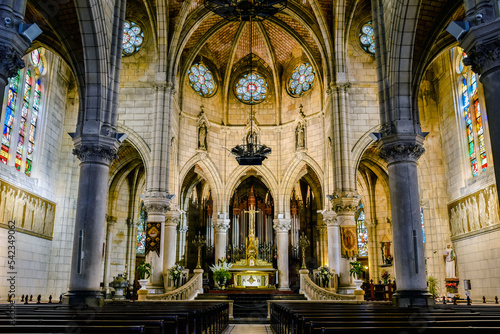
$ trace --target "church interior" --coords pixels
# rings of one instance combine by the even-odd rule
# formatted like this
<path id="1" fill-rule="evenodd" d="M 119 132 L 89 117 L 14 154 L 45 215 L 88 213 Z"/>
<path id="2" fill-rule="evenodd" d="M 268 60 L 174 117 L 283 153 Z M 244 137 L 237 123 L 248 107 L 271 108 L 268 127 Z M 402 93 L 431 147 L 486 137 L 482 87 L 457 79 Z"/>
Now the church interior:
<path id="1" fill-rule="evenodd" d="M 7 0 L 0 3 L 0 117 L 3 127 L 0 160 L 0 302 L 28 303 L 28 296 L 56 303 L 98 305 L 111 301 L 208 300 L 247 293 L 254 298 L 299 298 L 311 301 L 343 301 L 365 303 L 380 299 L 400 307 L 428 306 L 444 302 L 498 303 L 500 288 L 500 212 L 496 179 L 500 174 L 500 148 L 494 148 L 500 137 L 495 131 L 500 77 L 500 0 L 290 0 L 286 1 L 214 0 Z M 219 279 L 214 268 L 228 267 L 229 277 Z M 271 321 L 288 316 L 276 306 Z"/>

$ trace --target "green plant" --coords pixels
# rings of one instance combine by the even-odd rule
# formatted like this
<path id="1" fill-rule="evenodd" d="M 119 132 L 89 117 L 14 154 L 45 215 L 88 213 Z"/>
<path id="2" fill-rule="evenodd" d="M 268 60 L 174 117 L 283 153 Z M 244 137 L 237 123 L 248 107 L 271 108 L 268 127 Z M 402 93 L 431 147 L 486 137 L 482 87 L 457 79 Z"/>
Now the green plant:
<path id="1" fill-rule="evenodd" d="M 138 273 L 138 279 L 147 279 L 150 277 L 152 268 L 150 263 L 148 263 L 143 260 L 141 263 L 136 269 Z"/>
<path id="2" fill-rule="evenodd" d="M 351 274 L 349 275 L 353 277 L 356 279 L 360 279 L 363 273 L 363 268 L 360 261 L 355 261 L 354 262 L 350 262 L 351 268 L 349 272 Z"/>
<path id="3" fill-rule="evenodd" d="M 427 278 L 428 286 L 428 290 L 434 299 L 435 298 L 438 296 L 437 287 L 437 279 L 431 275 Z"/>
<path id="4" fill-rule="evenodd" d="M 218 260 L 219 263 L 212 266 L 209 268 L 212 270 L 213 274 L 214 281 L 218 282 L 222 282 L 225 278 L 227 280 L 231 279 L 232 275 L 229 271 L 232 267 L 232 263 L 228 263 L 224 260 Z"/>

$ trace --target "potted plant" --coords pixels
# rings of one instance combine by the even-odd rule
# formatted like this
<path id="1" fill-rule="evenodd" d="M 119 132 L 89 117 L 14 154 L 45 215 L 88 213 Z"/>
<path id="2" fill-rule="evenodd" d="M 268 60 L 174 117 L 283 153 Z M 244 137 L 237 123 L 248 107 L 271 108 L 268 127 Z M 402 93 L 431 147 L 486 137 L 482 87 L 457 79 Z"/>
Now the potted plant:
<path id="1" fill-rule="evenodd" d="M 437 289 L 437 279 L 431 275 L 427 278 L 428 288 L 428 290 L 434 299 L 437 298 L 438 294 Z"/>
<path id="2" fill-rule="evenodd" d="M 354 262 L 350 262 L 351 268 L 349 272 L 350 276 L 354 278 L 354 283 L 356 286 L 356 290 L 362 290 L 361 287 L 363 280 L 359 278 L 362 277 L 363 272 L 363 268 L 360 261 L 354 261 Z"/>
<path id="3" fill-rule="evenodd" d="M 150 263 L 147 262 L 146 263 L 144 259 L 139 266 L 137 266 L 136 270 L 138 273 L 138 281 L 141 286 L 141 290 L 146 290 L 146 286 L 148 282 L 149 276 L 150 278 L 152 268 Z"/>
<path id="4" fill-rule="evenodd" d="M 213 277 L 215 282 L 217 282 L 217 283 L 221 289 L 225 289 L 226 283 L 227 285 L 227 280 L 231 279 L 232 275 L 229 271 L 232 267 L 232 263 L 229 263 L 224 260 L 226 259 L 222 259 L 217 262 L 219 263 L 212 266 L 210 268 L 213 273 Z"/>

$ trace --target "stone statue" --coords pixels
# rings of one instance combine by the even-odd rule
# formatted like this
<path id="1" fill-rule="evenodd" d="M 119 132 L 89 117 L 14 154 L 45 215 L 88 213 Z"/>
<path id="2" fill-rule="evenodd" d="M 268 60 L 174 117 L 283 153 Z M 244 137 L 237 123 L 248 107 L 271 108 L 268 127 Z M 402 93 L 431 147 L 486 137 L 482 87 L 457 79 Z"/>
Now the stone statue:
<path id="1" fill-rule="evenodd" d="M 488 206 L 490 225 L 491 225 L 495 224 L 499 222 L 498 207 L 498 203 L 495 188 L 491 187 L 489 191 Z"/>
<path id="2" fill-rule="evenodd" d="M 457 228 L 458 230 L 458 219 L 457 210 L 454 209 L 456 208 L 452 208 L 450 212 L 450 218 L 451 232 L 453 236 L 457 235 L 458 233 Z"/>
<path id="3" fill-rule="evenodd" d="M 486 211 L 486 204 L 483 191 L 482 190 L 479 194 L 478 199 L 479 197 L 479 215 L 480 223 L 481 227 L 485 227 L 489 225 L 489 220 L 488 215 Z"/>
<path id="4" fill-rule="evenodd" d="M 54 218 L 55 212 L 54 208 L 52 205 L 48 205 L 47 209 L 46 214 L 44 229 L 43 234 L 49 236 L 51 236 L 54 222 Z"/>
<path id="5" fill-rule="evenodd" d="M 451 247 L 450 243 L 447 243 L 446 248 L 444 251 L 443 256 L 446 262 L 446 278 L 456 278 L 455 266 L 456 256 L 455 252 L 454 251 Z"/>
<path id="6" fill-rule="evenodd" d="M 466 207 L 468 220 L 469 228 L 468 227 L 468 232 L 470 232 L 474 230 L 474 224 L 473 224 L 475 219 L 474 215 L 470 201 L 470 199 L 467 199 L 466 203 Z"/>
<path id="7" fill-rule="evenodd" d="M 473 198 L 472 196 L 471 202 L 470 202 L 473 219 L 472 223 L 474 231 L 475 230 L 479 230 L 481 227 L 479 221 L 479 215 L 477 203 L 475 195 Z"/>
<path id="8" fill-rule="evenodd" d="M 2 221 L 6 221 L 3 218 L 6 205 L 5 206 L 7 193 L 8 190 L 6 186 L 4 184 L 0 193 L 0 218 L 2 218 Z"/>
<path id="9" fill-rule="evenodd" d="M 296 129 L 296 147 L 299 148 L 304 148 L 305 146 L 304 126 L 303 124 L 299 124 Z"/>
<path id="10" fill-rule="evenodd" d="M 13 218 L 16 222 L 16 225 L 20 227 L 23 226 L 23 219 L 26 195 L 20 190 L 19 189 L 15 199 L 14 208 Z"/>
<path id="11" fill-rule="evenodd" d="M 204 122 L 199 126 L 198 135 L 198 149 L 206 150 L 207 148 L 207 143 L 206 139 L 207 135 L 207 128 Z"/>
<path id="12" fill-rule="evenodd" d="M 35 208 L 35 199 L 32 197 L 30 197 L 27 201 L 26 206 L 26 210 L 24 222 L 24 229 L 28 230 L 32 230 L 33 216 L 33 215 Z"/>
<path id="13" fill-rule="evenodd" d="M 459 229 L 460 233 L 465 233 L 466 231 L 466 220 L 464 204 L 462 203 L 461 202 L 458 206 L 459 216 Z"/>
<path id="14" fill-rule="evenodd" d="M 12 220 L 13 214 L 14 203 L 15 193 L 14 189 L 10 188 L 7 192 L 5 200 L 5 206 L 4 211 L 3 222 L 7 222 L 11 220 Z"/>

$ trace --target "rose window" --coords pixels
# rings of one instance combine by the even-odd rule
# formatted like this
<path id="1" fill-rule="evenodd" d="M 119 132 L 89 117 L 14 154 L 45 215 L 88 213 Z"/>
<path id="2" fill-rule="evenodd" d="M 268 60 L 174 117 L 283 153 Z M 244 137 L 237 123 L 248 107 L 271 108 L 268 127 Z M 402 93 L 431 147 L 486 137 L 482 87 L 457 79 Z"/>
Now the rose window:
<path id="1" fill-rule="evenodd" d="M 359 34 L 359 38 L 361 43 L 362 48 L 368 53 L 372 55 L 376 54 L 375 53 L 374 34 L 374 30 L 372 26 L 372 22 L 368 21 L 367 23 L 363 25 Z"/>
<path id="2" fill-rule="evenodd" d="M 289 93 L 297 97 L 299 97 L 303 95 L 312 88 L 314 81 L 315 77 L 315 73 L 313 67 L 309 63 L 305 63 L 296 67 L 293 72 L 291 77 L 288 82 L 288 87 Z"/>
<path id="3" fill-rule="evenodd" d="M 189 82 L 191 87 L 201 96 L 205 97 L 209 97 L 214 95 L 216 90 L 216 84 L 212 72 L 203 64 L 195 64 L 191 66 L 188 72 Z"/>
<path id="4" fill-rule="evenodd" d="M 266 98 L 268 90 L 268 85 L 266 81 L 260 74 L 254 72 L 252 73 L 248 73 L 242 76 L 237 82 L 235 88 L 236 95 L 239 100 L 245 103 L 254 104 L 262 102 Z"/>
<path id="5" fill-rule="evenodd" d="M 137 23 L 130 21 L 124 21 L 123 42 L 123 49 L 122 56 L 129 56 L 139 51 L 144 41 L 144 33 L 141 28 Z"/>

